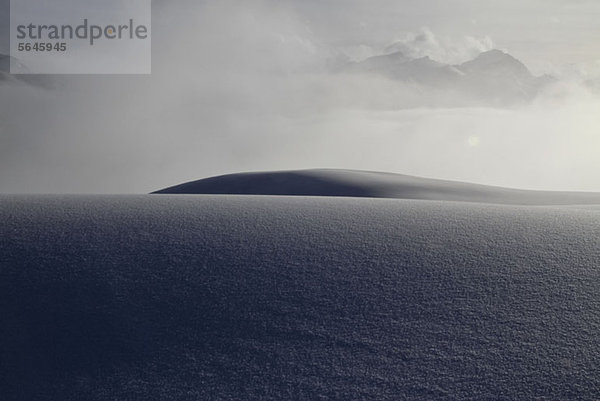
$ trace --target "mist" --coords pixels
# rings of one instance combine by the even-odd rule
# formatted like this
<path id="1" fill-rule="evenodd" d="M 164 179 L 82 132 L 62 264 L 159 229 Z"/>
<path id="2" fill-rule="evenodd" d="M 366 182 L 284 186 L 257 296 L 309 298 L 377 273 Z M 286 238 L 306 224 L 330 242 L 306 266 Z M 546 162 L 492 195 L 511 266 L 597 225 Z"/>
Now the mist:
<path id="1" fill-rule="evenodd" d="M 374 38 L 373 32 L 365 33 L 362 44 L 356 31 L 351 33 L 352 40 L 339 41 L 339 35 L 307 22 L 307 12 L 292 2 L 251 1 L 212 1 L 204 2 L 155 2 L 153 9 L 153 63 L 151 76 L 42 76 L 43 85 L 8 79 L 0 83 L 0 193 L 145 193 L 170 185 L 209 176 L 244 171 L 326 168 L 373 170 L 520 188 L 566 190 L 600 191 L 600 161 L 597 150 L 600 145 L 600 99 L 589 84 L 595 78 L 590 72 L 566 73 L 572 70 L 555 64 L 546 69 L 558 79 L 528 102 L 498 105 L 448 88 L 396 81 L 376 74 L 352 74 L 339 67 L 372 56 L 399 50 L 413 57 L 428 57 L 441 63 L 461 63 L 493 48 L 512 51 L 491 35 L 469 34 L 438 35 L 428 20 L 416 29 L 390 31 L 388 40 Z"/>

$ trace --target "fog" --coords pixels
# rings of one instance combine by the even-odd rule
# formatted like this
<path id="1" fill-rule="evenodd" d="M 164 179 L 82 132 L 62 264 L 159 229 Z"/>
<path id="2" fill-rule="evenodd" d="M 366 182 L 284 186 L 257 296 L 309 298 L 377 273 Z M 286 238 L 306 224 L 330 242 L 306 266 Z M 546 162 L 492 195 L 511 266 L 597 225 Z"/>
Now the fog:
<path id="1" fill-rule="evenodd" d="M 351 61 L 399 50 L 413 58 L 428 56 L 436 61 L 455 64 L 470 60 L 483 51 L 498 47 L 518 57 L 524 47 L 513 53 L 509 41 L 472 26 L 450 31 L 438 18 L 424 18 L 413 1 L 407 3 L 406 14 L 413 12 L 420 25 L 391 28 L 386 41 L 380 28 L 369 30 L 377 16 L 365 14 L 364 35 L 352 30 L 343 41 L 344 16 L 359 16 L 365 5 L 329 1 L 328 16 L 339 8 L 341 16 L 331 17 L 331 28 L 316 17 L 323 6 L 310 2 L 226 1 L 153 3 L 153 63 L 151 76 L 43 76 L 43 86 L 9 79 L 0 83 L 0 193 L 142 193 L 190 180 L 220 174 L 245 171 L 313 168 L 336 168 L 374 170 L 521 188 L 600 191 L 600 100 L 590 84 L 595 77 L 593 56 L 588 62 L 568 59 L 573 52 L 565 53 L 562 65 L 543 56 L 524 61 L 535 73 L 550 72 L 558 79 L 528 102 L 496 105 L 451 89 L 397 81 L 375 74 L 352 74 L 339 69 Z M 581 1 L 581 13 L 592 6 Z M 532 37 L 529 47 L 538 46 Z M 539 48 L 548 48 L 545 40 Z"/>

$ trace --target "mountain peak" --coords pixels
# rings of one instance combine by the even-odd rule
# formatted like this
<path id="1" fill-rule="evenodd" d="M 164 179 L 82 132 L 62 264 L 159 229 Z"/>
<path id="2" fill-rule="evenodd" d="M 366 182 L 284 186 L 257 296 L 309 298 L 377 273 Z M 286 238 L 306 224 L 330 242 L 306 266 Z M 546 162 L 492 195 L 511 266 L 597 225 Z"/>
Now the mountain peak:
<path id="1" fill-rule="evenodd" d="M 520 61 L 511 55 L 501 50 L 496 49 L 492 49 L 481 53 L 474 59 L 463 64 L 475 63 L 488 65 L 497 64 L 516 64 L 524 66 Z"/>
<path id="2" fill-rule="evenodd" d="M 531 74 L 525 65 L 520 61 L 506 52 L 497 49 L 493 49 L 488 51 L 480 53 L 475 59 L 464 63 L 457 67 L 464 72 L 473 72 L 478 73 L 482 72 L 489 73 L 498 73 L 502 72 L 515 74 L 519 76 L 526 76 L 532 78 Z"/>
<path id="3" fill-rule="evenodd" d="M 491 50 L 480 53 L 475 59 L 490 61 L 490 62 L 494 61 L 499 62 L 505 60 L 510 60 L 519 61 L 509 54 L 501 50 L 497 49 L 491 49 Z"/>
<path id="4" fill-rule="evenodd" d="M 485 51 L 480 53 L 480 55 L 491 55 L 504 56 L 508 56 L 510 55 L 506 52 L 499 49 L 491 49 L 487 51 Z"/>
<path id="5" fill-rule="evenodd" d="M 383 56 L 387 57 L 396 58 L 409 58 L 401 51 L 392 51 L 394 52 L 385 53 Z"/>

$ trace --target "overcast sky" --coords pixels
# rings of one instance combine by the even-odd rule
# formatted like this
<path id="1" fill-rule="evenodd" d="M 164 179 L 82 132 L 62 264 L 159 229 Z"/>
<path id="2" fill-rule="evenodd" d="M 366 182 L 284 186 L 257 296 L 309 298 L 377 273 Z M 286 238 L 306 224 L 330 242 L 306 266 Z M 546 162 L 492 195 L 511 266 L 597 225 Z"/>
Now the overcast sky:
<path id="1" fill-rule="evenodd" d="M 385 171 L 522 188 L 584 190 L 600 191 L 600 103 L 597 96 L 574 81 L 597 77 L 600 57 L 600 1 L 568 0 L 456 0 L 318 0 L 249 0 L 169 1 L 154 1 L 152 34 L 153 56 L 152 76 L 114 76 L 46 77 L 55 88 L 50 90 L 14 83 L 0 83 L 0 193 L 141 193 L 208 176 L 242 171 L 329 167 Z M 428 55 L 443 62 L 461 62 L 493 47 L 508 51 L 537 73 L 554 73 L 562 81 L 550 92 L 519 108 L 492 108 L 487 105 L 444 107 L 451 94 L 427 91 L 376 78 L 350 78 L 322 72 L 324 65 L 342 53 L 356 59 L 378 53 L 398 40 L 415 55 Z"/>
<path id="2" fill-rule="evenodd" d="M 528 63 L 549 62 L 561 64 L 595 61 L 600 59 L 600 26 L 598 22 L 600 15 L 600 2 L 593 0 L 389 0 L 365 1 L 361 0 L 297 0 L 288 2 L 290 8 L 302 16 L 315 36 L 329 43 L 341 45 L 351 45 L 388 42 L 407 32 L 416 31 L 423 27 L 428 27 L 439 36 L 457 39 L 465 36 L 490 37 L 498 47 L 507 49 L 514 55 Z"/>

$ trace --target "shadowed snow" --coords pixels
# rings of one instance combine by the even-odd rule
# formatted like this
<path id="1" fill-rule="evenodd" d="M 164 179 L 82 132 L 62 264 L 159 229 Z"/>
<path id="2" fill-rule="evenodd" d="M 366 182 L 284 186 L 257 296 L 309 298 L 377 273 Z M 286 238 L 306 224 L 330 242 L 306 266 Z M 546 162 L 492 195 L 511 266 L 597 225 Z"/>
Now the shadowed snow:
<path id="1" fill-rule="evenodd" d="M 243 196 L 145 196 L 0 196 L 0 393 L 3 400 L 392 400 L 596 399 L 600 389 L 598 330 L 600 323 L 600 214 L 594 209 L 502 206 L 465 203 L 370 199 Z"/>
<path id="2" fill-rule="evenodd" d="M 319 196 L 358 197 L 460 201 L 507 204 L 538 205 L 600 204 L 600 193 L 519 190 L 465 183 L 423 178 L 397 174 L 361 171 L 324 169 L 318 170 L 244 173 L 219 176 L 181 184 L 155 192 L 159 194 L 229 194 Z"/>

